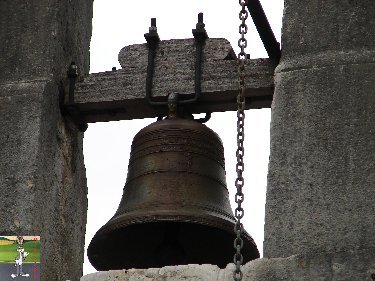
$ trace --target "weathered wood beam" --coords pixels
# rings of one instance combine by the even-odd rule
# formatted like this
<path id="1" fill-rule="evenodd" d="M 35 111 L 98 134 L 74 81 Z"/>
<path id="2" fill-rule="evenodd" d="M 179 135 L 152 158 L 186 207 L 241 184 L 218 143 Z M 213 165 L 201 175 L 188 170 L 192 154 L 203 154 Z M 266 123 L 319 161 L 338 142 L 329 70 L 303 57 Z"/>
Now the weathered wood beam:
<path id="1" fill-rule="evenodd" d="M 76 105 L 87 122 L 95 122 L 134 119 L 162 116 L 166 115 L 167 107 L 160 107 L 154 108 L 149 106 L 145 98 L 146 74 L 148 54 L 147 44 L 140 44 L 126 47 L 122 49 L 119 55 L 119 59 L 122 69 L 118 70 L 91 74 L 76 84 L 75 97 Z M 205 44 L 202 65 L 202 79 L 201 84 L 202 96 L 198 103 L 190 105 L 189 109 L 194 113 L 212 112 L 236 110 L 236 97 L 238 93 L 238 66 L 234 52 L 229 42 L 224 39 L 207 39 Z M 153 83 L 153 97 L 164 98 L 170 93 L 193 94 L 194 88 L 194 58 L 195 48 L 193 39 L 161 41 L 158 48 L 155 63 L 155 71 Z M 248 60 L 246 67 L 246 98 L 247 108 L 265 108 L 271 106 L 274 87 L 273 75 L 275 66 L 269 59 Z"/>

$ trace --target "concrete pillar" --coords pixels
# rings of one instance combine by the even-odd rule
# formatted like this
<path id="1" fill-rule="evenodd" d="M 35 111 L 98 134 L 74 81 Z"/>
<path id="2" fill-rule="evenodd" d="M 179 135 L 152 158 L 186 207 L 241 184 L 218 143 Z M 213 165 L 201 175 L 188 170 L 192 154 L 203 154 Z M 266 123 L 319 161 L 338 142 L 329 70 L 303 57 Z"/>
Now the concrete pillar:
<path id="1" fill-rule="evenodd" d="M 269 168 L 265 228 L 264 256 L 268 258 L 284 258 L 294 255 L 302 255 L 309 266 L 314 263 L 315 271 L 319 271 L 323 279 L 313 280 L 370 280 L 370 273 L 374 273 L 375 265 L 375 82 L 375 0 L 354 1 L 348 0 L 306 1 L 286 0 L 283 21 L 282 48 L 282 60 L 276 70 L 275 80 L 276 84 L 272 110 L 271 133 L 271 152 Z M 305 271 L 306 277 L 312 276 Z"/>
<path id="2" fill-rule="evenodd" d="M 78 0 L 74 1 L 62 0 L 6 0 L 0 2 L 0 173 L 0 235 L 41 235 L 41 280 L 78 280 L 82 273 L 83 253 L 87 203 L 87 191 L 82 149 L 82 136 L 72 124 L 68 124 L 61 116 L 59 108 L 59 82 L 65 78 L 68 65 L 73 59 L 80 67 L 82 73 L 89 73 L 89 45 L 91 36 L 92 0 Z"/>

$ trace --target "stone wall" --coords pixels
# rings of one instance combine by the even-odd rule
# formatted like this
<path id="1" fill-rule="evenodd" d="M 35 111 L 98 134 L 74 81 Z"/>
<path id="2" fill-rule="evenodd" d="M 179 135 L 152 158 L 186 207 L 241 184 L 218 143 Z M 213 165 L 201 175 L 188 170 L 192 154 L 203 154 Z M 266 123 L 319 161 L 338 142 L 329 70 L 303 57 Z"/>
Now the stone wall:
<path id="1" fill-rule="evenodd" d="M 68 66 L 73 59 L 81 68 L 81 73 L 89 73 L 89 46 L 91 35 L 92 0 L 42 0 L 38 1 L 24 0 L 4 1 L 0 2 L 0 132 L 0 191 L 2 200 L 0 206 L 0 235 L 41 235 L 41 280 L 78 280 L 82 274 L 83 252 L 87 205 L 87 191 L 82 149 L 82 136 L 72 124 L 68 124 L 61 116 L 59 106 L 59 85 L 61 80 L 65 79 Z"/>

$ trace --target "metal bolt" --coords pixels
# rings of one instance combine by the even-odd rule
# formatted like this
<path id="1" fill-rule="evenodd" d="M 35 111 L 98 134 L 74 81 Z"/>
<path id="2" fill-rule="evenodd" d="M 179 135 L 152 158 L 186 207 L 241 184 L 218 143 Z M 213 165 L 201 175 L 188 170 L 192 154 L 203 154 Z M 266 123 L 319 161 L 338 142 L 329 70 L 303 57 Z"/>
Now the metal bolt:
<path id="1" fill-rule="evenodd" d="M 196 28 L 199 30 L 204 28 L 205 26 L 205 25 L 203 21 L 203 14 L 202 12 L 198 14 L 198 23 L 196 24 Z"/>
<path id="2" fill-rule="evenodd" d="M 202 41 L 203 44 L 204 42 L 204 40 L 208 38 L 208 37 L 207 33 L 205 29 L 205 25 L 203 22 L 203 13 L 199 13 L 198 16 L 198 21 L 196 24 L 196 29 L 194 29 L 192 30 L 194 38 L 197 40 Z"/>
<path id="3" fill-rule="evenodd" d="M 78 68 L 76 64 L 74 63 L 76 62 L 71 62 L 71 63 L 68 69 L 68 73 L 67 73 L 69 78 L 73 78 L 78 77 Z"/>
<path id="4" fill-rule="evenodd" d="M 149 28 L 149 32 L 156 32 L 157 30 L 156 22 L 156 18 L 151 18 L 151 26 Z"/>
<path id="5" fill-rule="evenodd" d="M 150 48 L 151 45 L 152 49 L 155 49 L 157 45 L 160 40 L 159 36 L 157 32 L 156 22 L 156 18 L 151 18 L 151 25 L 149 28 L 149 33 L 147 33 L 144 35 L 147 42 Z"/>
<path id="6" fill-rule="evenodd" d="M 112 67 L 112 71 L 116 71 L 117 70 L 116 67 Z"/>
<path id="7" fill-rule="evenodd" d="M 202 12 L 198 14 L 198 23 L 203 23 L 203 13 Z"/>

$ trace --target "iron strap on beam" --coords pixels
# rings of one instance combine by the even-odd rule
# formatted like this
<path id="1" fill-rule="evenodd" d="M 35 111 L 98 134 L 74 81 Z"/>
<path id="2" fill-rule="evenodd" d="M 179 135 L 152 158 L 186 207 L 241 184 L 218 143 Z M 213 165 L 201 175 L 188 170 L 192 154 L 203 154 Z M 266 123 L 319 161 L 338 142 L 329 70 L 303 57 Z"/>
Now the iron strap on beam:
<path id="1" fill-rule="evenodd" d="M 78 77 L 73 91 L 65 90 L 66 98 L 62 91 L 61 101 L 62 111 L 84 127 L 86 123 L 156 117 L 165 115 L 165 109 L 150 107 L 145 98 L 145 91 L 148 48 L 146 44 L 137 44 L 125 47 L 120 53 L 119 58 L 122 69 L 90 74 L 86 77 Z M 224 39 L 209 39 L 205 41 L 201 82 L 202 97 L 198 103 L 189 105 L 190 112 L 195 113 L 219 112 L 221 111 L 236 110 L 236 97 L 238 93 L 238 63 L 230 43 Z M 193 39 L 175 39 L 164 41 L 160 41 L 155 61 L 155 74 L 152 92 L 154 98 L 160 98 L 170 93 L 178 92 L 182 95 L 190 96 L 194 88 L 195 43 Z M 246 109 L 255 108 L 270 108 L 273 97 L 274 83 L 273 78 L 275 63 L 269 59 L 253 59 L 247 61 L 245 87 Z M 68 92 L 71 92 L 71 97 L 69 102 Z"/>
<path id="2" fill-rule="evenodd" d="M 277 41 L 270 25 L 268 21 L 267 17 L 259 0 L 253 0 L 248 2 L 247 6 L 254 23 L 270 59 L 276 63 L 280 62 L 281 54 L 280 45 Z"/>
<path id="3" fill-rule="evenodd" d="M 143 86 L 145 82 L 144 67 L 140 69 L 136 68 L 127 68 L 114 71 L 91 74 L 82 81 L 77 81 L 75 93 L 75 106 L 88 123 L 97 122 L 146 118 L 162 116 L 165 112 L 164 107 L 150 107 L 146 101 Z M 238 91 L 237 64 L 236 60 L 222 60 L 205 62 L 202 80 L 202 96 L 199 103 L 191 104 L 189 108 L 192 113 L 199 113 L 229 111 L 236 111 L 236 98 Z M 245 89 L 246 109 L 257 108 L 270 108 L 273 97 L 274 86 L 273 75 L 275 65 L 268 59 L 249 60 L 246 70 L 247 84 Z M 156 98 L 174 92 L 178 83 L 181 95 L 189 94 L 194 87 L 194 70 L 188 76 L 185 71 L 176 72 L 173 66 L 165 67 L 162 63 L 156 64 L 157 82 L 153 84 Z M 177 82 L 171 84 L 171 79 Z M 179 84 L 179 80 L 184 83 Z"/>
<path id="4" fill-rule="evenodd" d="M 237 77 L 238 73 L 236 56 L 229 42 L 224 39 L 208 39 L 203 22 L 203 14 L 199 14 L 197 28 L 193 30 L 195 40 L 189 39 L 161 41 L 157 35 L 157 47 L 154 51 L 155 68 L 156 78 L 159 83 L 147 83 L 144 73 L 149 50 L 146 44 L 127 46 L 120 51 L 119 59 L 122 69 L 113 68 L 111 72 L 95 73 L 84 78 L 78 76 L 78 69 L 73 62 L 69 69 L 68 76 L 70 81 L 69 98 L 67 103 L 63 82 L 61 83 L 60 104 L 63 115 L 68 115 L 82 132 L 87 128 L 87 123 L 163 116 L 163 109 L 149 107 L 144 97 L 144 85 L 148 85 L 146 91 L 155 93 L 155 97 L 166 96 L 171 93 L 177 92 L 185 97 L 193 89 L 197 92 L 205 93 L 198 104 L 189 105 L 189 113 L 201 113 L 236 110 Z M 270 108 L 273 97 L 274 84 L 273 77 L 274 70 L 280 59 L 281 55 L 279 44 L 276 40 L 259 0 L 248 1 L 247 7 L 270 59 L 249 60 L 246 69 L 247 85 L 243 92 L 246 100 L 246 109 L 253 108 Z M 203 69 L 195 67 L 195 80 L 193 79 L 191 71 L 193 49 L 200 55 L 195 55 L 195 65 L 203 63 Z M 203 37 L 204 41 L 204 57 L 202 48 L 193 48 Z M 150 30 L 156 32 L 156 20 L 154 19 Z M 192 87 L 192 80 L 202 82 Z"/>

